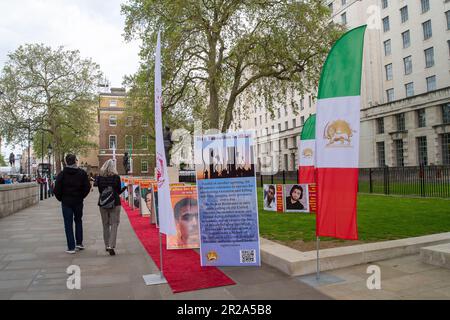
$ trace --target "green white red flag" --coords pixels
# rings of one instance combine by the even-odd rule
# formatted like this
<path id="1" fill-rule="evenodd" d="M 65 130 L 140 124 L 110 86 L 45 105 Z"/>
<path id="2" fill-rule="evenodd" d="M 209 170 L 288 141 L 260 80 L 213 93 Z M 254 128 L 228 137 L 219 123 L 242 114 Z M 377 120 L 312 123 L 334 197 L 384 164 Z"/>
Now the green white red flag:
<path id="1" fill-rule="evenodd" d="M 323 67 L 319 84 L 315 135 L 316 139 L 317 199 L 316 236 L 327 236 L 353 240 L 358 238 L 357 227 L 357 200 L 360 118 L 360 95 L 364 36 L 366 25 L 347 31 L 334 45 L 327 58 Z"/>
<path id="2" fill-rule="evenodd" d="M 315 166 L 314 162 L 315 154 L 315 125 L 316 117 L 314 113 L 308 117 L 303 126 L 302 132 L 301 132 L 298 150 L 299 150 L 299 168 L 298 177 L 299 183 L 304 184 L 310 184 L 315 183 Z"/>

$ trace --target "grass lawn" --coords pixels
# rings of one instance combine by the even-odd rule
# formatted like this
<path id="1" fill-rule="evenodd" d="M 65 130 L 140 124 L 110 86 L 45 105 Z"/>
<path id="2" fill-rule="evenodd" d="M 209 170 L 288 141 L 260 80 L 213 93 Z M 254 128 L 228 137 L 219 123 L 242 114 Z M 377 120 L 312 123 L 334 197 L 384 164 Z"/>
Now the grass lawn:
<path id="1" fill-rule="evenodd" d="M 397 239 L 450 231 L 450 200 L 430 198 L 410 198 L 393 196 L 358 194 L 358 230 L 360 242 L 370 242 Z M 265 211 L 263 209 L 262 188 L 258 188 L 259 220 L 260 233 L 262 237 L 281 242 L 293 247 L 300 242 L 310 242 L 315 241 L 315 215 L 299 213 L 280 213 Z M 330 238 L 321 237 L 321 241 L 328 241 L 333 240 L 334 243 L 355 244 L 355 242 L 343 241 Z M 307 247 L 312 250 L 311 243 Z"/>

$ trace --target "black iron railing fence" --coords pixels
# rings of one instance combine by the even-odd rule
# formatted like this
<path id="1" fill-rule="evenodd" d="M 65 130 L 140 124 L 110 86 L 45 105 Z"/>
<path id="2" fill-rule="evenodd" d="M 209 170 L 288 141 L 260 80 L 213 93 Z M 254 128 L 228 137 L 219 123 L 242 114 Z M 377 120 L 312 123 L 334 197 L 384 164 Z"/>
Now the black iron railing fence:
<path id="1" fill-rule="evenodd" d="M 374 168 L 359 168 L 359 178 L 358 191 L 362 193 L 367 193 L 393 195 L 408 195 L 426 197 L 433 197 L 450 198 L 450 166 L 431 166 L 390 167 Z M 260 188 L 264 184 L 281 184 L 298 183 L 298 170 L 294 171 L 281 171 L 273 175 L 263 175 L 257 173 L 257 183 Z M 195 174 L 193 170 L 188 173 L 180 174 L 180 182 L 195 182 Z"/>

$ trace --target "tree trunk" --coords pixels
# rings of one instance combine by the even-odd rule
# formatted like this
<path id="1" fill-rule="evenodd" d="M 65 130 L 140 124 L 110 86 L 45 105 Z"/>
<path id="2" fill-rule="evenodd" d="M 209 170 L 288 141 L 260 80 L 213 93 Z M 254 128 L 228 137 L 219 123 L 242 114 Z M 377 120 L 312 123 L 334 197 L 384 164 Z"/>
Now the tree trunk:
<path id="1" fill-rule="evenodd" d="M 216 57 L 217 53 L 216 49 L 217 41 L 217 36 L 213 34 L 209 41 L 209 62 L 208 71 L 209 75 L 208 79 L 209 87 L 209 105 L 208 109 L 209 129 L 219 129 L 219 115 L 217 79 L 217 74 Z"/>

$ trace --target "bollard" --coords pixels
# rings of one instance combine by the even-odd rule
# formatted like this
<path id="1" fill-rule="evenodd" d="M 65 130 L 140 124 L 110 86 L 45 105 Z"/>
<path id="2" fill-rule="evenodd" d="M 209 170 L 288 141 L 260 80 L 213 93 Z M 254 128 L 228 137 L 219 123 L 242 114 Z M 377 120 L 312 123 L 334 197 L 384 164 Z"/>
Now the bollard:
<path id="1" fill-rule="evenodd" d="M 41 183 L 39 183 L 40 187 L 40 199 L 42 202 L 43 198 L 43 184 Z"/>

